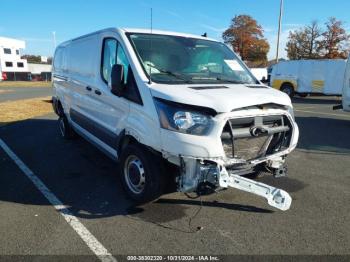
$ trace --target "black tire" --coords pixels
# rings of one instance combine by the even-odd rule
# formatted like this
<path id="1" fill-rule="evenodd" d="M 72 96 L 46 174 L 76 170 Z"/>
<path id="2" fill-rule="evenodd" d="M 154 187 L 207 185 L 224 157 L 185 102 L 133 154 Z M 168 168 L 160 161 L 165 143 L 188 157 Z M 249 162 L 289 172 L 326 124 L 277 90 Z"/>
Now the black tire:
<path id="1" fill-rule="evenodd" d="M 164 184 L 164 178 L 162 175 L 161 160 L 160 156 L 157 156 L 140 145 L 136 144 L 130 144 L 122 151 L 118 165 L 119 173 L 123 187 L 128 197 L 137 202 L 138 203 L 144 203 L 152 201 L 160 197 L 163 192 Z"/>
<path id="2" fill-rule="evenodd" d="M 281 85 L 280 91 L 281 91 L 285 93 L 290 97 L 292 98 L 293 97 L 295 93 L 293 85 L 289 83 L 285 83 Z"/>
<path id="3" fill-rule="evenodd" d="M 59 128 L 60 133 L 63 138 L 66 139 L 71 139 L 75 137 L 75 133 L 73 129 L 69 123 L 68 119 L 67 118 L 65 115 L 61 115 L 58 120 Z"/>

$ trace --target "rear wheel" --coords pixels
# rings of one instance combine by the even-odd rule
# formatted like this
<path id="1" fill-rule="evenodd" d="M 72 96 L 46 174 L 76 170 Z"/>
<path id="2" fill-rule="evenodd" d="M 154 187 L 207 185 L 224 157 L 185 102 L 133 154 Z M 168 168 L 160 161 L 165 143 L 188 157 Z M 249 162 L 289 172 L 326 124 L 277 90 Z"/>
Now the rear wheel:
<path id="1" fill-rule="evenodd" d="M 133 200 L 139 203 L 148 202 L 159 198 L 163 191 L 164 179 L 161 172 L 161 161 L 160 157 L 154 154 L 137 144 L 130 144 L 121 153 L 119 164 L 119 171 L 124 189 L 128 196 Z"/>
<path id="2" fill-rule="evenodd" d="M 69 123 L 69 122 L 66 116 L 65 115 L 61 115 L 58 120 L 59 128 L 61 136 L 66 139 L 71 139 L 75 136 L 75 132 L 74 131 Z"/>
<path id="3" fill-rule="evenodd" d="M 281 86 L 280 91 L 281 91 L 285 93 L 290 97 L 292 98 L 293 97 L 295 93 L 293 85 L 289 83 L 285 83 Z"/>

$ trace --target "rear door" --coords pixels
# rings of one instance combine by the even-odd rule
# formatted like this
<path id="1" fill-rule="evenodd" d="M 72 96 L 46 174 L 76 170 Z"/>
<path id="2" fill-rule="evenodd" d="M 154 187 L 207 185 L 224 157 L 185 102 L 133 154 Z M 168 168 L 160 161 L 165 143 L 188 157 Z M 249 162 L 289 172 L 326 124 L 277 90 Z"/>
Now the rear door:
<path id="1" fill-rule="evenodd" d="M 63 107 L 66 111 L 66 113 L 69 113 L 69 108 L 71 107 L 72 101 L 72 93 L 70 89 L 69 88 L 69 83 L 68 79 L 69 79 L 67 71 L 67 47 L 61 46 L 56 49 L 53 64 L 53 79 L 54 95 L 59 98 L 62 104 L 63 102 Z"/>

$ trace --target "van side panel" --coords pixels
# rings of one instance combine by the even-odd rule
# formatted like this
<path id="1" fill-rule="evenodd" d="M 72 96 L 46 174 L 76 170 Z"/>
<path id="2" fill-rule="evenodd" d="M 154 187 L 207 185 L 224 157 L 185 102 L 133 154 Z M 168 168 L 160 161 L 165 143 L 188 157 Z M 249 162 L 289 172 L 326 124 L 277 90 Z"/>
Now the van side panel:
<path id="1" fill-rule="evenodd" d="M 96 69 L 95 71 L 95 65 L 97 61 L 97 52 L 91 47 L 97 46 L 98 42 L 96 37 L 87 37 L 89 38 L 84 38 L 76 40 L 71 43 L 68 48 L 67 68 L 70 75 L 76 78 L 88 81 L 94 81 Z"/>

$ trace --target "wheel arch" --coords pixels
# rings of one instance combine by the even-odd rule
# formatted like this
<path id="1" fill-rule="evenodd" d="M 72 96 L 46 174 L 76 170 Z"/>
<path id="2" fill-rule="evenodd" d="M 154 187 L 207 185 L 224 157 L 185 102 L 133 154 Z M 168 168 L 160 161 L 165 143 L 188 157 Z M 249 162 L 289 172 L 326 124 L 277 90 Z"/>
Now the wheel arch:
<path id="1" fill-rule="evenodd" d="M 295 92 L 296 90 L 296 84 L 291 81 L 283 81 L 280 86 L 279 90 L 281 90 L 283 86 L 286 86 L 287 85 L 292 87 Z"/>
<path id="2" fill-rule="evenodd" d="M 161 153 L 149 146 L 145 144 L 143 144 L 141 140 L 137 137 L 132 134 L 133 133 L 128 132 L 124 129 L 121 133 L 119 137 L 118 142 L 117 150 L 118 156 L 120 156 L 122 152 L 128 145 L 135 144 L 141 146 L 154 154 L 156 154 L 160 156 L 162 155 Z"/>
<path id="3" fill-rule="evenodd" d="M 56 115 L 61 116 L 65 115 L 64 114 L 64 109 L 62 104 L 60 100 L 56 97 L 52 97 L 52 103 L 53 109 L 56 114 Z"/>

